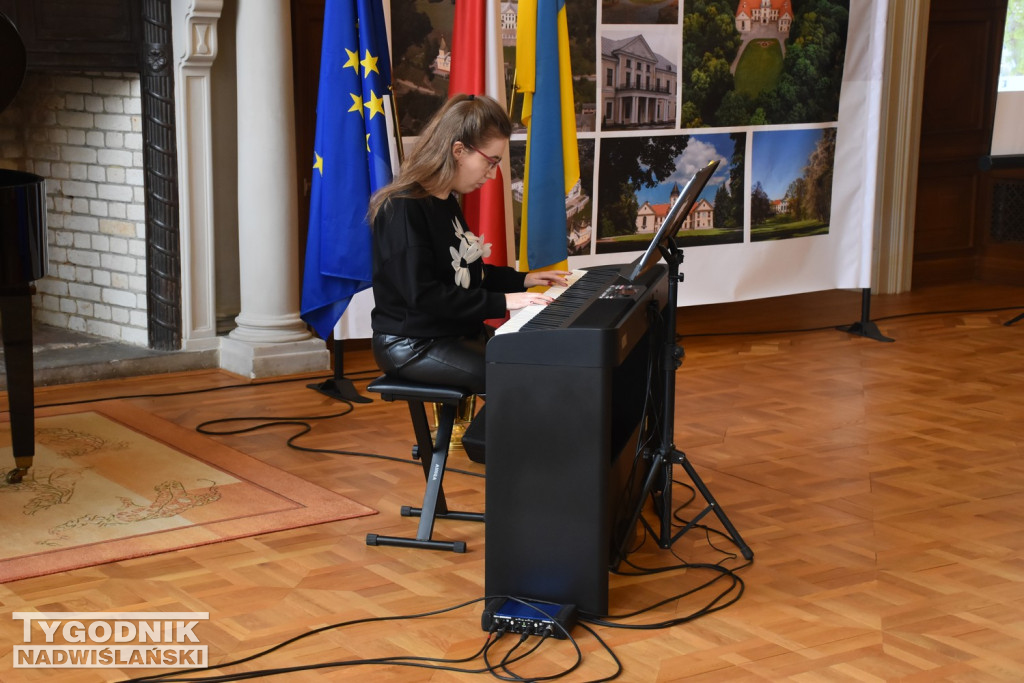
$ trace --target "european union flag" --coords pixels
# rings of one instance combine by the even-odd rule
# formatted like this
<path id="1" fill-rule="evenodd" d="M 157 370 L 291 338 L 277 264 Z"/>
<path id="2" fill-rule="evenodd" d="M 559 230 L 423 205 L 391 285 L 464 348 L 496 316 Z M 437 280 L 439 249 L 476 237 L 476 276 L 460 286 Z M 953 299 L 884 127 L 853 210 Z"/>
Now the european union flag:
<path id="1" fill-rule="evenodd" d="M 321 338 L 327 339 L 355 293 L 369 288 L 372 274 L 371 253 L 371 230 L 365 219 L 371 194 L 392 180 L 384 100 L 391 78 L 383 11 L 381 0 L 328 0 L 325 10 L 311 193 L 310 215 L 302 293 L 301 316 Z"/>

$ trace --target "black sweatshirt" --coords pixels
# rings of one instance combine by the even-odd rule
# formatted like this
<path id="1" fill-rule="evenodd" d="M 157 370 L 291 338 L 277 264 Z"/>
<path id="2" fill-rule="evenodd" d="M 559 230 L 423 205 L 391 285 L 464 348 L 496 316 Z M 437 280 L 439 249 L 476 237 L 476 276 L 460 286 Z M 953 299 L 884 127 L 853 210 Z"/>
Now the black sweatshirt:
<path id="1" fill-rule="evenodd" d="M 507 267 L 494 266 L 483 263 L 484 241 L 469 231 L 455 195 L 443 200 L 430 196 L 419 199 L 403 197 L 393 198 L 379 210 L 373 228 L 373 287 L 375 306 L 370 317 L 374 332 L 417 338 L 477 335 L 484 320 L 503 317 L 506 310 L 504 292 L 525 291 L 524 274 Z"/>

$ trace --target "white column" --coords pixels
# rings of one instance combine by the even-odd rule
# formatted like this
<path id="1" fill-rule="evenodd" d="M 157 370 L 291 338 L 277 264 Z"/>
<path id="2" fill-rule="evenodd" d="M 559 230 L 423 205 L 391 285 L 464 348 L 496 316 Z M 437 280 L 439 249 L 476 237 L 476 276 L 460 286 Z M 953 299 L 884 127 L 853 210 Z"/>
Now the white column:
<path id="1" fill-rule="evenodd" d="M 892 294 L 910 291 L 912 275 L 914 232 L 920 144 L 920 132 L 928 23 L 930 0 L 908 0 L 903 3 L 891 3 L 888 8 L 886 69 L 883 97 L 881 141 L 876 201 L 876 226 L 874 239 L 872 292 L 880 294 Z"/>
<path id="2" fill-rule="evenodd" d="M 173 39 L 176 69 L 175 79 L 176 95 L 177 144 L 179 177 L 182 307 L 182 347 L 191 351 L 217 348 L 214 302 L 214 249 L 212 148 L 210 142 L 212 134 L 210 97 L 211 89 L 211 69 L 217 54 L 217 23 L 223 8 L 223 0 L 175 0 L 172 4 Z"/>
<path id="3" fill-rule="evenodd" d="M 298 207 L 293 98 L 290 13 L 288 0 L 238 0 L 236 33 L 237 51 L 239 275 L 241 311 L 236 318 L 237 326 L 221 344 L 221 367 L 242 375 L 258 377 L 327 369 L 330 357 L 323 342 L 313 337 L 299 316 Z"/>

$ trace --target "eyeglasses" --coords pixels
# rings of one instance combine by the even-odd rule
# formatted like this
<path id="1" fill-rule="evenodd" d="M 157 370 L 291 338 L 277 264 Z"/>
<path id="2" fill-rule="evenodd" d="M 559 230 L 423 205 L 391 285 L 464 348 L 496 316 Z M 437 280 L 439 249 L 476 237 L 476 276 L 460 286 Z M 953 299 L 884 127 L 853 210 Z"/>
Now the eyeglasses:
<path id="1" fill-rule="evenodd" d="M 501 161 L 501 157 L 494 157 L 486 154 L 477 148 L 467 143 L 464 143 L 466 147 L 476 152 L 485 158 L 489 163 L 489 170 L 493 170 L 499 165 Z"/>

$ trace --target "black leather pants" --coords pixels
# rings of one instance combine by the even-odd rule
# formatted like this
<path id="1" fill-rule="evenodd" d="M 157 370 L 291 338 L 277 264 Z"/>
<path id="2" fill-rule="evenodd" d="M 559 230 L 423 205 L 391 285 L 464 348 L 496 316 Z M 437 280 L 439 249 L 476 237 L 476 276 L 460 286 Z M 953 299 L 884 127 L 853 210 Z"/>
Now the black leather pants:
<path id="1" fill-rule="evenodd" d="M 459 387 L 476 394 L 485 394 L 485 347 L 488 336 L 483 332 L 476 337 L 410 338 L 374 332 L 371 344 L 374 357 L 381 370 L 386 374 L 411 381 Z"/>

